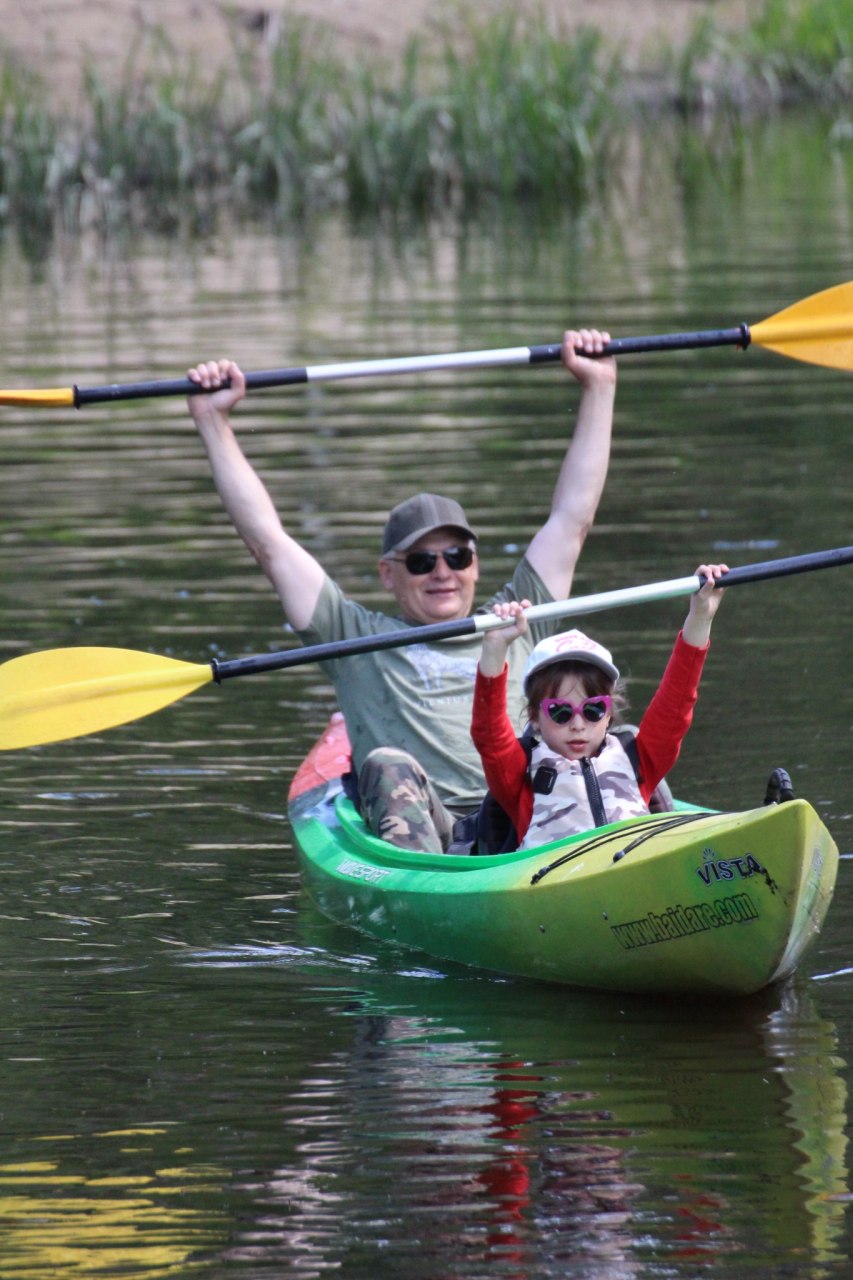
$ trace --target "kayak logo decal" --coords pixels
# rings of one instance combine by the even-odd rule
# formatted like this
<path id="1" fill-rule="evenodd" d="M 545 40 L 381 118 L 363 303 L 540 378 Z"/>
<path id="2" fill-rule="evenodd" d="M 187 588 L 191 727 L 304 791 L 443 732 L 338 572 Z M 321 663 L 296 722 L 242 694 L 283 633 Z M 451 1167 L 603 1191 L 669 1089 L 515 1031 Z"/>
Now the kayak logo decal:
<path id="1" fill-rule="evenodd" d="M 625 950 L 685 937 L 730 925 L 747 923 L 759 918 L 759 912 L 747 894 L 737 894 L 718 899 L 712 903 L 703 903 L 687 906 L 678 905 L 670 907 L 660 913 L 650 912 L 643 918 L 611 926 L 611 932 Z"/>
<path id="2" fill-rule="evenodd" d="M 723 859 L 717 856 L 712 848 L 707 847 L 703 850 L 704 864 L 696 869 L 696 873 L 705 885 L 710 886 L 711 882 L 730 881 L 738 877 L 746 879 L 756 874 L 763 876 L 770 883 L 767 871 L 750 852 L 741 857 Z"/>
<path id="3" fill-rule="evenodd" d="M 369 883 L 379 883 L 390 873 L 390 869 L 376 867 L 360 862 L 353 858 L 347 857 L 338 864 L 337 870 L 340 874 Z"/>

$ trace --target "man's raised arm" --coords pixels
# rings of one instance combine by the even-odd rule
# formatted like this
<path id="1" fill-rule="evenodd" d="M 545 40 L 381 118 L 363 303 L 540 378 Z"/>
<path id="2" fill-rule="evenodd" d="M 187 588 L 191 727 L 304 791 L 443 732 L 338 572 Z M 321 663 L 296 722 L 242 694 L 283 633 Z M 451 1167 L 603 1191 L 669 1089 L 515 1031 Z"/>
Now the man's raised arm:
<path id="1" fill-rule="evenodd" d="M 611 357 L 592 358 L 578 353 L 578 349 L 591 353 L 601 350 L 609 340 L 608 333 L 584 329 L 565 332 L 562 348 L 563 363 L 580 383 L 582 390 L 574 433 L 562 463 L 553 494 L 551 511 L 546 522 L 534 536 L 527 551 L 528 559 L 556 600 L 570 595 L 576 565 L 586 537 L 593 523 L 605 483 L 609 462 L 617 373 L 615 360 Z"/>
<path id="2" fill-rule="evenodd" d="M 231 360 L 204 362 L 189 370 L 189 378 L 210 390 L 212 394 L 188 396 L 188 406 L 207 452 L 215 484 L 227 512 L 239 534 L 278 594 L 288 620 L 296 630 L 306 629 L 313 615 L 324 578 L 324 571 L 319 563 L 284 530 L 269 493 L 241 450 L 229 422 L 229 411 L 245 394 L 245 378 L 238 366 Z M 222 388 L 221 383 L 230 378 L 230 387 Z"/>

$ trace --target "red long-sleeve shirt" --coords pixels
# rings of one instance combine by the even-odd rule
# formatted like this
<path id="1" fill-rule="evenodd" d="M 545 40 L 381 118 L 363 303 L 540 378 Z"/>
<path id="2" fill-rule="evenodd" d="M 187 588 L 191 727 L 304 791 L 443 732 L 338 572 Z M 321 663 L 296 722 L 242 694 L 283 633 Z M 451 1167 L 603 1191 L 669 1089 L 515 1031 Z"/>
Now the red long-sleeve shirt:
<path id="1" fill-rule="evenodd" d="M 688 644 L 680 631 L 660 684 L 640 723 L 636 739 L 641 778 L 640 791 L 647 804 L 658 784 L 676 762 L 683 739 L 690 727 L 700 679 L 709 645 L 699 648 Z M 475 685 L 471 733 L 482 760 L 488 788 L 514 825 L 520 842 L 528 829 L 533 809 L 533 793 L 529 777 L 527 755 L 519 743 L 506 707 L 506 670 L 498 677 L 485 677 L 478 668 Z"/>

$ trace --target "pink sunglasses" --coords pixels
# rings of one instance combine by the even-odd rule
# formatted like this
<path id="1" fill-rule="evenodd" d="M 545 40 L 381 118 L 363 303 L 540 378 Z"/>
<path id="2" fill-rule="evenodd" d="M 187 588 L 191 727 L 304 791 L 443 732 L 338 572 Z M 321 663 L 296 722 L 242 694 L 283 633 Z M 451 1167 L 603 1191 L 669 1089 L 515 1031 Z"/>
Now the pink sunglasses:
<path id="1" fill-rule="evenodd" d="M 587 698 L 579 704 L 575 705 L 569 699 L 551 698 L 543 699 L 540 703 L 540 710 L 556 724 L 561 725 L 568 724 L 575 715 L 579 715 L 589 723 L 598 723 L 612 710 L 613 702 L 609 695 L 600 695 Z"/>

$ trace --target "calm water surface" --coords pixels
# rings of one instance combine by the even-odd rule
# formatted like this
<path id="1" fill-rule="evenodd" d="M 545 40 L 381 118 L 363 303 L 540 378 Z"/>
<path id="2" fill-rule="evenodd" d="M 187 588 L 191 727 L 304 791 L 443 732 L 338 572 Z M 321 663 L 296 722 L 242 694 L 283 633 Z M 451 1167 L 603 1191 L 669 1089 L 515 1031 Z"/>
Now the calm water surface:
<path id="1" fill-rule="evenodd" d="M 34 1279 L 59 1275 L 443 1277 L 825 1277 L 845 1274 L 850 1250 L 849 1103 L 853 1022 L 850 585 L 844 569 L 730 591 L 719 617 L 696 721 L 672 781 L 678 794 L 725 808 L 760 803 L 769 769 L 783 763 L 834 833 L 844 858 L 827 928 L 795 981 L 750 1000 L 720 1006 L 590 995 L 504 980 L 384 947 L 322 919 L 301 892 L 284 807 L 289 778 L 335 704 L 314 668 L 230 682 L 109 734 L 0 756 L 0 1274 Z M 754 323 L 809 293 L 853 277 L 849 165 L 791 126 L 758 138 L 736 184 L 725 165 L 678 188 L 653 161 L 627 173 L 625 196 L 609 215 L 538 229 L 530 225 L 371 238 L 325 222 L 296 240 L 242 229 L 204 243 L 62 244 L 35 268 L 8 242 L 0 253 L 4 327 L 0 385 L 43 387 L 177 376 L 199 357 L 229 353 L 251 368 L 555 341 L 569 322 L 605 325 L 616 335 Z M 182 403 L 152 400 L 76 411 L 0 409 L 0 657 L 81 644 L 119 645 L 199 661 L 287 644 L 276 601 L 224 518 Z M 737 564 L 850 543 L 850 377 L 760 352 L 724 349 L 622 360 L 612 475 L 575 586 L 580 593 L 684 575 L 709 556 Z M 242 439 L 291 527 L 363 601 L 381 600 L 374 570 L 378 535 L 389 505 L 425 484 L 460 496 L 482 537 L 485 588 L 502 582 L 545 508 L 578 397 L 573 383 L 553 368 L 326 385 L 257 394 L 237 412 Z M 684 608 L 680 601 L 600 616 L 588 627 L 618 653 L 639 711 L 653 689 Z"/>

